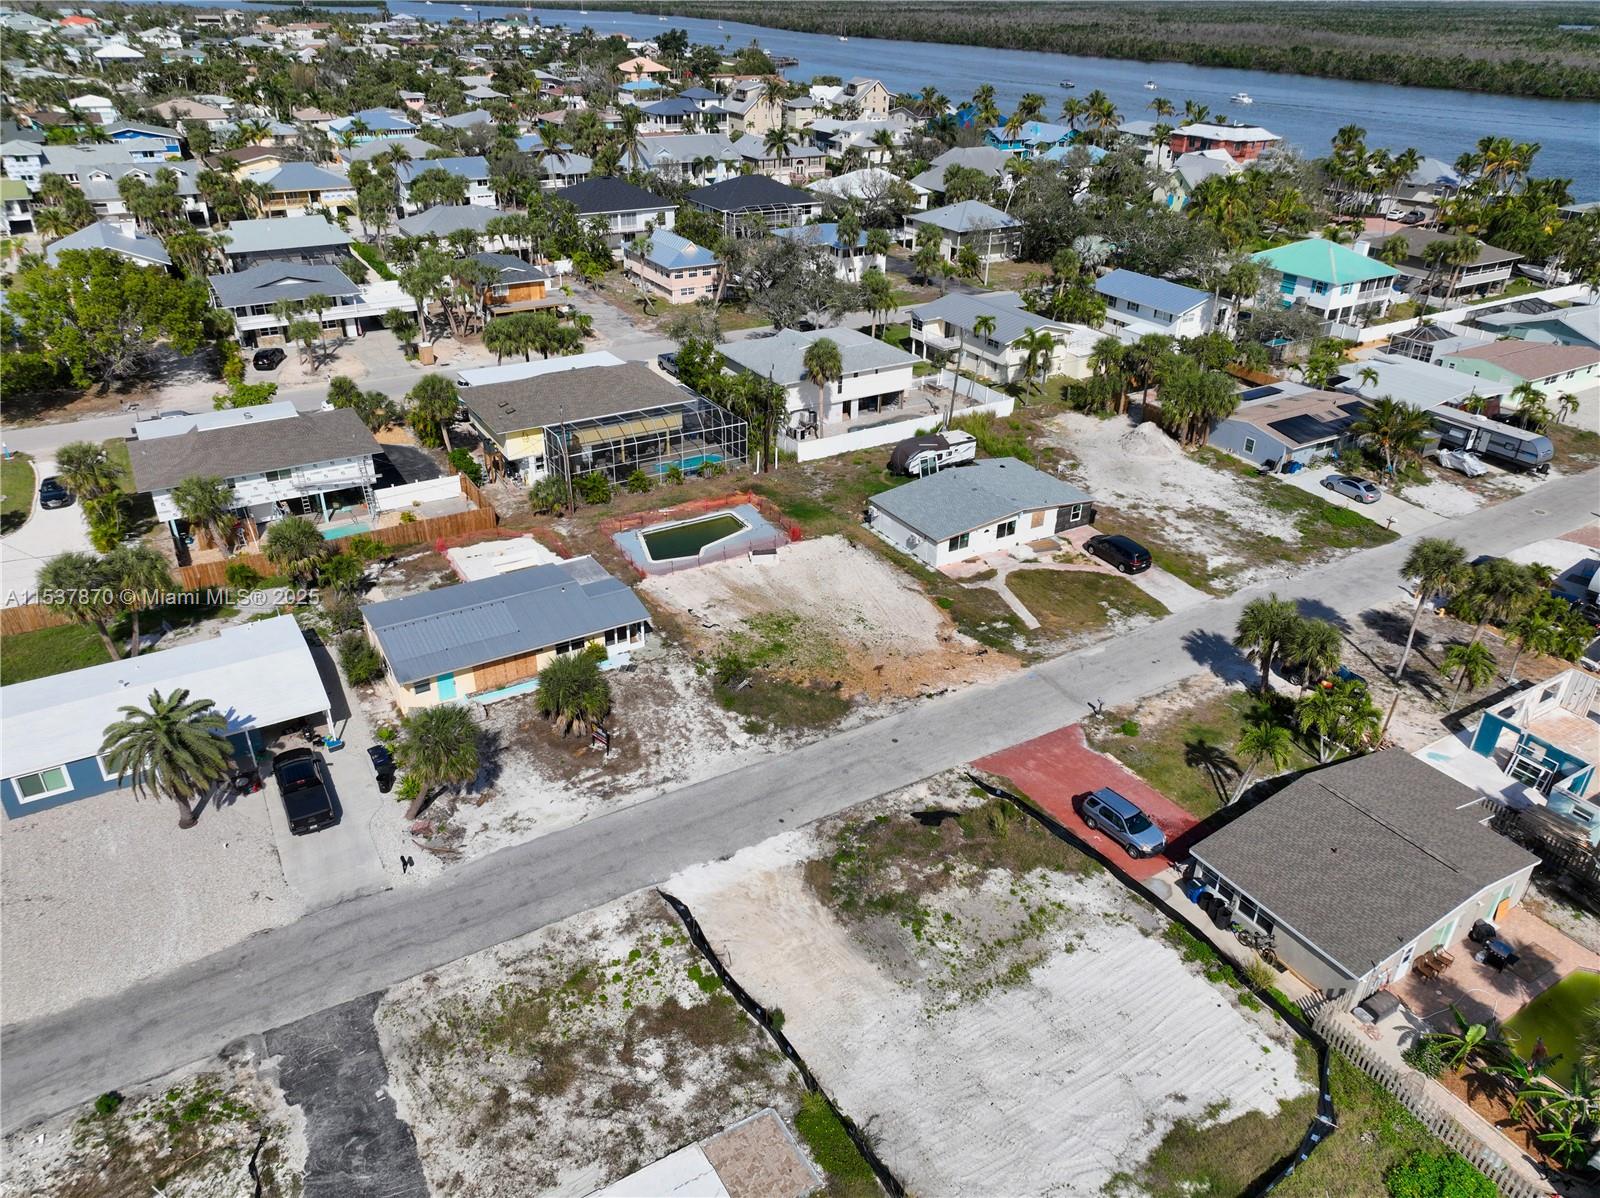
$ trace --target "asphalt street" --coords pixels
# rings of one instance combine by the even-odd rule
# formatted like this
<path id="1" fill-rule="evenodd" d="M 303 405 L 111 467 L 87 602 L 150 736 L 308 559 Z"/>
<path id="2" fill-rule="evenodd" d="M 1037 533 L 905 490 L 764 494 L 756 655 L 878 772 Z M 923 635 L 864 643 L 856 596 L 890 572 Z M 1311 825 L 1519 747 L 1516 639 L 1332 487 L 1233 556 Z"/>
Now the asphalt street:
<path id="1" fill-rule="evenodd" d="M 1229 642 L 1239 608 L 1268 588 L 1301 601 L 1306 612 L 1352 625 L 1363 611 L 1402 597 L 1397 573 L 1412 540 L 1408 539 L 1179 613 L 1160 622 L 1011 676 L 917 703 L 901 713 L 454 868 L 427 886 L 369 895 L 315 913 L 126 991 L 0 1033 L 0 1124 L 8 1130 L 117 1086 L 126 1086 L 213 1053 L 232 1039 L 287 1024 L 665 879 L 691 864 L 724 856 L 773 835 L 1083 718 L 1092 703 L 1120 704 L 1162 690 L 1204 669 L 1239 678 L 1252 673 Z M 1558 536 L 1596 517 L 1600 474 L 1566 477 L 1500 505 L 1453 521 L 1445 529 L 1473 553 L 1501 554 L 1536 539 Z"/>

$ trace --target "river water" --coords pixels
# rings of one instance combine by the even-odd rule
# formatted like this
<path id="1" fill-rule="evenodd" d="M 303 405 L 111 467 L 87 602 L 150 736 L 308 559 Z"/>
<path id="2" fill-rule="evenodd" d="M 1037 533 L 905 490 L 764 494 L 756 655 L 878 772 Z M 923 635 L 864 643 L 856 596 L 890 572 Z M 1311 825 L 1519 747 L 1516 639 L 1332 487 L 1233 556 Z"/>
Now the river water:
<path id="1" fill-rule="evenodd" d="M 1409 146 L 1450 163 L 1487 134 L 1541 144 L 1534 173 L 1570 179 L 1575 200 L 1600 199 L 1600 103 L 1512 97 L 1166 63 L 1151 63 L 952 45 L 800 33 L 745 24 L 634 12 L 557 10 L 391 0 L 390 10 L 437 21 L 528 14 L 548 25 L 590 26 L 602 34 L 621 32 L 647 40 L 672 27 L 685 28 L 692 41 L 739 48 L 755 39 L 769 52 L 799 59 L 799 66 L 786 74 L 801 80 L 817 74 L 878 77 L 893 91 L 917 91 L 930 83 L 958 103 L 986 82 L 994 84 L 1001 111 L 1027 90 L 1044 94 L 1051 117 L 1065 97 L 1100 88 L 1110 96 L 1126 119 L 1154 118 L 1147 106 L 1156 95 L 1170 99 L 1180 111 L 1188 98 L 1236 120 L 1265 126 L 1311 157 L 1326 155 L 1335 130 L 1352 122 L 1367 129 L 1367 145 L 1399 151 Z M 1230 97 L 1241 90 L 1254 98 L 1250 106 L 1235 104 Z M 1074 81 L 1075 91 L 1061 88 L 1062 80 Z"/>

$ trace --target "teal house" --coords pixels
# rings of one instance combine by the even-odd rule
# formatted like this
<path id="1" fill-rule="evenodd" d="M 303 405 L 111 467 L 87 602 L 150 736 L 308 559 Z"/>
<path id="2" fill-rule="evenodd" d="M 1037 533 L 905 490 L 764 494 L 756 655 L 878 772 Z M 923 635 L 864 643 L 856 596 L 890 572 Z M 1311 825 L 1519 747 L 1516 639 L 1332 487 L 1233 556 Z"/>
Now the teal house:
<path id="1" fill-rule="evenodd" d="M 1322 238 L 1310 238 L 1253 254 L 1253 260 L 1278 276 L 1277 293 L 1282 307 L 1303 306 L 1321 314 L 1329 325 L 1329 334 L 1357 339 L 1364 325 L 1383 321 L 1396 294 L 1397 270 L 1359 251 Z"/>

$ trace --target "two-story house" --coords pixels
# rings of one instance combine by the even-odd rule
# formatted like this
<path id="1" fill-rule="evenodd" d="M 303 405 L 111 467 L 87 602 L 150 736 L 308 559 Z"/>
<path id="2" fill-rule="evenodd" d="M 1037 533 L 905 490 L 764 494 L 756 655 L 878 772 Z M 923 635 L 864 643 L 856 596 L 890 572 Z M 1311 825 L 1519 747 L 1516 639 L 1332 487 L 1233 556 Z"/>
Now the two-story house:
<path id="1" fill-rule="evenodd" d="M 673 304 L 689 303 L 716 295 L 721 266 L 717 254 L 669 230 L 653 231 L 648 240 L 640 238 L 624 249 L 624 262 L 629 275 L 650 294 Z"/>
<path id="2" fill-rule="evenodd" d="M 182 158 L 184 139 L 180 133 L 173 129 L 161 126 L 126 122 L 118 122 L 106 127 L 105 132 L 112 142 L 124 148 L 133 160 L 157 161 Z"/>
<path id="3" fill-rule="evenodd" d="M 290 162 L 272 171 L 261 173 L 257 178 L 269 190 L 263 206 L 272 216 L 285 217 L 313 214 L 317 209 L 355 211 L 355 191 L 348 176 L 308 162 Z"/>
<path id="4" fill-rule="evenodd" d="M 745 80 L 735 84 L 731 92 L 720 104 L 727 117 L 727 132 L 731 135 L 750 134 L 761 138 L 770 130 L 783 125 L 783 111 L 781 100 L 761 81 Z"/>
<path id="5" fill-rule="evenodd" d="M 718 219 L 726 236 L 737 238 L 753 236 L 760 230 L 804 224 L 821 215 L 822 200 L 813 193 L 786 185 L 764 175 L 734 175 L 720 182 L 692 190 L 684 198 L 688 204 Z"/>
<path id="6" fill-rule="evenodd" d="M 356 413 L 348 409 L 300 413 L 289 401 L 138 422 L 126 442 L 135 491 L 150 496 L 158 519 L 167 522 L 175 537 L 183 538 L 189 531 L 172 491 L 184 481 L 197 476 L 219 477 L 231 488 L 237 514 L 249 517 L 257 528 L 288 514 L 322 522 L 336 508 L 370 502 L 377 476 L 375 457 L 383 451 Z"/>
<path id="7" fill-rule="evenodd" d="M 40 143 L 18 140 L 8 140 L 0 143 L 0 168 L 6 177 L 21 182 L 32 188 L 37 188 L 45 160 L 45 147 Z"/>
<path id="8" fill-rule="evenodd" d="M 228 240 L 222 249 L 230 270 L 241 271 L 263 262 L 272 261 L 340 266 L 352 256 L 350 236 L 319 214 L 275 219 L 247 219 L 231 221 L 222 235 Z"/>
<path id="9" fill-rule="evenodd" d="M 898 410 L 914 386 L 917 357 L 854 329 L 840 327 L 816 330 L 787 329 L 769 336 L 725 342 L 717 347 L 731 369 L 774 381 L 785 389 L 786 401 L 784 427 L 789 437 L 826 436 L 860 417 Z M 840 350 L 841 376 L 818 385 L 805 369 L 805 354 L 812 345 L 825 339 Z"/>
<path id="10" fill-rule="evenodd" d="M 336 140 L 348 132 L 357 142 L 413 136 L 417 133 L 417 126 L 392 109 L 374 108 L 364 110 L 330 121 L 328 127 L 330 133 Z"/>
<path id="11" fill-rule="evenodd" d="M 1132 339 L 1151 333 L 1180 337 L 1194 337 L 1210 331 L 1215 326 L 1212 294 L 1165 280 L 1118 268 L 1095 282 L 1095 289 L 1107 302 L 1107 324 Z"/>
<path id="12" fill-rule="evenodd" d="M 319 323 L 325 335 L 353 337 L 365 327 L 376 327 L 391 307 L 415 313 L 417 303 L 394 282 L 374 279 L 359 287 L 333 265 L 264 261 L 239 272 L 209 276 L 209 287 L 215 306 L 233 314 L 236 336 L 244 347 L 281 343 L 289 324 L 300 315 Z M 313 297 L 324 297 L 314 312 L 306 307 Z M 296 310 L 287 317 L 278 309 L 286 303 Z"/>
<path id="13" fill-rule="evenodd" d="M 774 236 L 788 238 L 805 244 L 818 246 L 828 254 L 837 277 L 848 282 L 859 282 L 863 273 L 870 268 L 885 269 L 885 256 L 869 254 L 866 248 L 867 237 L 864 231 L 858 232 L 853 244 L 845 244 L 840 240 L 838 223 L 827 223 L 786 227 L 772 230 Z"/>
<path id="14" fill-rule="evenodd" d="M 921 358 L 945 354 L 952 363 L 980 377 L 1004 383 L 1025 381 L 1027 354 L 1017 343 L 1031 334 L 1041 331 L 1050 335 L 1054 343 L 1046 374 L 1082 378 L 1091 374 L 1088 363 L 1100 334 L 1083 326 L 1049 319 L 1027 310 L 1016 292 L 991 292 L 974 295 L 951 293 L 910 310 L 909 345 Z M 984 318 L 994 323 L 988 332 L 978 333 L 978 322 Z"/>
<path id="15" fill-rule="evenodd" d="M 1024 122 L 1015 128 L 1006 123 L 990 127 L 985 133 L 985 144 L 1026 160 L 1053 147 L 1070 145 L 1075 135 L 1069 126 L 1033 120 Z"/>
<path id="16" fill-rule="evenodd" d="M 1023 227 L 1022 221 L 982 201 L 966 200 L 957 203 L 907 215 L 902 240 L 909 245 L 915 243 L 919 231 L 924 227 L 932 227 L 938 231 L 941 258 L 955 263 L 963 247 L 972 246 L 981 264 L 1013 259 L 1020 249 Z"/>
<path id="17" fill-rule="evenodd" d="M 412 195 L 412 185 L 419 176 L 430 171 L 439 171 L 461 180 L 465 185 L 465 202 L 470 206 L 495 207 L 495 197 L 489 182 L 490 170 L 487 159 L 481 156 L 469 156 L 415 160 L 396 164 L 395 171 L 400 187 L 402 208 L 408 216 L 430 205 L 420 202 Z"/>
<path id="18" fill-rule="evenodd" d="M 677 206 L 672 202 L 618 178 L 610 176 L 594 177 L 551 193 L 557 198 L 573 204 L 579 217 L 585 221 L 598 218 L 605 223 L 607 244 L 616 252 L 646 230 L 647 224 L 653 229 L 672 229 Z"/>
<path id="19" fill-rule="evenodd" d="M 660 136 L 641 135 L 637 142 L 637 155 L 640 166 L 665 181 L 701 185 L 722 180 L 738 173 L 743 158 L 728 137 L 721 133 L 708 132 Z"/>
<path id="20" fill-rule="evenodd" d="M 1392 303 L 1397 270 L 1360 252 L 1325 239 L 1310 238 L 1253 254 L 1251 258 L 1279 276 L 1277 292 L 1282 307 L 1301 305 L 1321 315 L 1335 333 L 1357 335 L 1365 325 L 1381 321 Z"/>
<path id="21" fill-rule="evenodd" d="M 1397 284 L 1409 293 L 1420 295 L 1426 293 L 1435 301 L 1466 301 L 1472 298 L 1499 294 L 1511 279 L 1515 264 L 1522 260 L 1522 255 L 1494 247 L 1475 239 L 1478 249 L 1477 256 L 1470 262 L 1458 267 L 1429 265 L 1427 256 L 1430 246 L 1457 241 L 1456 236 L 1434 230 L 1409 228 L 1395 232 L 1372 234 L 1362 240 L 1372 253 L 1397 237 L 1406 244 L 1406 252 L 1395 264 L 1400 274 Z"/>
<path id="22" fill-rule="evenodd" d="M 1236 162 L 1244 163 L 1256 160 L 1265 152 L 1281 143 L 1281 137 L 1259 126 L 1206 123 L 1191 123 L 1177 128 L 1169 137 L 1168 150 L 1174 158 L 1188 152 L 1215 149 L 1225 150 Z"/>
<path id="23" fill-rule="evenodd" d="M 810 97 L 813 101 L 828 106 L 857 119 L 882 120 L 887 118 L 893 103 L 893 95 L 879 79 L 857 76 L 836 85 L 813 85 L 810 89 Z"/>

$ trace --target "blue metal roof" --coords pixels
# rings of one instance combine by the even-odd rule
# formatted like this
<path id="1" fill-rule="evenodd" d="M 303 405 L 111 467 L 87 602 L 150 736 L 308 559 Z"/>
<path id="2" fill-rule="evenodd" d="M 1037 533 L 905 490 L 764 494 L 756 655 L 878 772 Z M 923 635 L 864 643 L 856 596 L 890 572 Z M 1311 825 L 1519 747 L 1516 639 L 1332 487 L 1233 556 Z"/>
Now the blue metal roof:
<path id="1" fill-rule="evenodd" d="M 650 263 L 667 270 L 716 265 L 718 258 L 712 251 L 668 230 L 655 230 L 650 235 L 650 250 L 645 256 Z"/>
<path id="2" fill-rule="evenodd" d="M 1108 297 L 1146 306 L 1162 312 L 1179 315 L 1207 302 L 1209 298 L 1208 293 L 1157 278 L 1118 268 L 1095 282 L 1096 291 Z"/>

